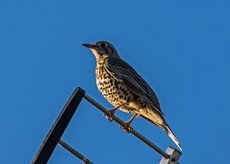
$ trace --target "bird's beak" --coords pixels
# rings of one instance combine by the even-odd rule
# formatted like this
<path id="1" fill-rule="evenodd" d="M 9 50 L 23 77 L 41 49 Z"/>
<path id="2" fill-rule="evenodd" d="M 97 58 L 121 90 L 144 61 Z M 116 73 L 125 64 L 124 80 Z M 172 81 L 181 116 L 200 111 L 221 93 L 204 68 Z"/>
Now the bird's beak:
<path id="1" fill-rule="evenodd" d="M 90 49 L 96 49 L 98 47 L 94 44 L 90 44 L 84 43 L 86 44 L 81 44 L 84 46 Z"/>

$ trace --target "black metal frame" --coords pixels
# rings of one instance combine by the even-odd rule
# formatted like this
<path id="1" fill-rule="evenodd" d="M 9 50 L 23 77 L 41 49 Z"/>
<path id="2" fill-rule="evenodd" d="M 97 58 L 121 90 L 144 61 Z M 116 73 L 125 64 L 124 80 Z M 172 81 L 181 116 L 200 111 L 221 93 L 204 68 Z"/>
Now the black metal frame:
<path id="1" fill-rule="evenodd" d="M 83 98 L 93 105 L 102 112 L 109 117 L 110 113 L 106 108 L 105 108 L 89 96 L 86 94 L 84 90 L 78 87 L 75 90 L 66 104 L 59 115 L 40 147 L 34 158 L 32 162 L 34 164 L 40 164 L 47 163 L 54 150 L 58 143 L 63 147 L 73 154 L 85 163 L 88 164 L 92 164 L 92 162 L 61 139 L 61 138 L 63 134 L 74 114 L 75 113 L 78 106 Z M 164 162 L 161 164 L 166 163 L 178 163 L 179 158 L 181 154 L 182 153 L 173 148 L 170 148 L 170 151 L 165 152 L 150 141 L 134 129 L 131 126 L 128 132 L 132 134 L 161 155 Z M 127 125 L 121 119 L 114 115 L 113 120 L 119 124 L 120 126 L 124 127 Z"/>

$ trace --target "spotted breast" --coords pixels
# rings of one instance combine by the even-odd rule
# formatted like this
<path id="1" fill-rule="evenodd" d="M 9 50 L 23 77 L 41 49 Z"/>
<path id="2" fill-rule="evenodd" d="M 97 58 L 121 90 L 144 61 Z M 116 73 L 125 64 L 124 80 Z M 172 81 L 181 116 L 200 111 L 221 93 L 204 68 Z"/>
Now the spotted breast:
<path id="1" fill-rule="evenodd" d="M 106 99 L 112 104 L 116 107 L 121 105 L 123 104 L 127 104 L 123 106 L 120 109 L 125 112 L 133 113 L 132 107 L 131 109 L 129 106 L 130 105 L 129 103 L 133 102 L 137 97 L 127 88 L 121 82 L 116 79 L 105 69 L 104 65 L 105 59 L 101 59 L 97 62 L 96 71 L 96 80 L 97 86 L 99 90 Z"/>

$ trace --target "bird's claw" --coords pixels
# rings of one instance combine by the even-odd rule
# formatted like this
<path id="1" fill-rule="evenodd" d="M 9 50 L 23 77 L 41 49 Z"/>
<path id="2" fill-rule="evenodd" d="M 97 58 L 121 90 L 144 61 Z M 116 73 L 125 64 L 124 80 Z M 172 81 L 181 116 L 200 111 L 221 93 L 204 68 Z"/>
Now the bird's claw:
<path id="1" fill-rule="evenodd" d="M 130 126 L 131 125 L 126 123 L 124 126 L 120 125 L 120 128 L 125 132 L 130 133 L 132 129 Z"/>
<path id="2" fill-rule="evenodd" d="M 105 118 L 111 122 L 112 120 L 113 122 L 113 117 L 112 117 L 108 115 L 104 114 L 104 116 L 107 117 Z"/>
<path id="3" fill-rule="evenodd" d="M 104 115 L 106 118 L 107 119 L 111 122 L 112 121 L 113 121 L 114 116 L 114 112 L 109 111 L 110 114 L 108 115 L 109 114 L 104 114 Z"/>

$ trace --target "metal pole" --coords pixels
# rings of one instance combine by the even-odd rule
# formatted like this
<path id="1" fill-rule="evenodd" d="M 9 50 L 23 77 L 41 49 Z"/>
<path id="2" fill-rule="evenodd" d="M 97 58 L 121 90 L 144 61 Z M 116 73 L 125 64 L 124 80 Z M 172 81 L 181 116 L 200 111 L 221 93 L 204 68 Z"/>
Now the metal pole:
<path id="1" fill-rule="evenodd" d="M 167 159 L 170 158 L 170 155 L 166 153 L 150 141 L 138 132 L 131 127 L 130 126 L 130 131 L 128 131 L 138 138 L 143 142 L 146 144 L 161 155 L 165 158 Z M 110 114 L 110 112 L 100 104 L 97 102 L 92 98 L 86 94 L 84 96 L 85 99 L 101 111 L 105 114 L 109 116 Z M 113 120 L 123 127 L 125 127 L 126 126 L 125 121 L 124 123 L 121 119 L 114 115 Z"/>
<path id="2" fill-rule="evenodd" d="M 69 145 L 65 142 L 63 140 L 59 140 L 59 144 L 70 152 L 81 160 L 86 164 L 93 164 L 93 162 L 92 162 L 81 154 L 81 153 L 76 150 Z"/>
<path id="3" fill-rule="evenodd" d="M 79 88 L 77 88 L 73 93 L 68 101 L 65 105 L 55 122 L 47 135 L 44 140 L 34 158 L 32 162 L 34 164 L 42 164 L 47 163 L 57 144 L 61 138 L 61 137 L 70 121 L 74 114 L 83 97 L 84 97 L 85 92 L 83 89 Z"/>

